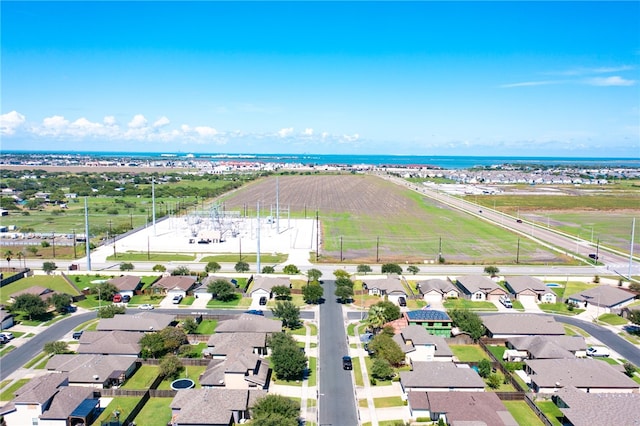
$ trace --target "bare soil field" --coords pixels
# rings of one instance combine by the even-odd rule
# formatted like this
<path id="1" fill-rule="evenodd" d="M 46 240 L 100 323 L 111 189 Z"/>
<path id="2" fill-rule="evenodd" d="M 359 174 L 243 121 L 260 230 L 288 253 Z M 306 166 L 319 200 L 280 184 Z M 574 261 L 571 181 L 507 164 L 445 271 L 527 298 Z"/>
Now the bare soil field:
<path id="1" fill-rule="evenodd" d="M 435 262 L 440 251 L 447 262 L 464 263 L 514 263 L 517 255 L 521 263 L 567 263 L 559 255 L 526 239 L 519 241 L 517 236 L 497 226 L 482 221 L 471 215 L 460 212 L 386 180 L 374 176 L 355 174 L 335 175 L 278 176 L 279 205 L 281 210 L 291 207 L 292 216 L 313 218 L 318 210 L 321 224 L 321 261 L 332 262 L 343 260 L 354 263 L 415 262 Z M 270 177 L 249 184 L 224 197 L 225 210 L 243 211 L 250 215 L 255 215 L 257 202 L 261 207 L 261 218 L 274 213 L 276 204 L 276 177 Z"/>

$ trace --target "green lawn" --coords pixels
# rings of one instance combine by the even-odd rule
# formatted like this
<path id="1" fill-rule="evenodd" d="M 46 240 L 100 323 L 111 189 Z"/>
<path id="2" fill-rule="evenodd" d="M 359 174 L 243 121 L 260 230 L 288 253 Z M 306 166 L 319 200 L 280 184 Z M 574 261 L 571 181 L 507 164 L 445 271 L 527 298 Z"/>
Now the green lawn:
<path id="1" fill-rule="evenodd" d="M 478 362 L 484 359 L 490 360 L 487 354 L 477 345 L 449 345 L 455 357 L 456 356 L 460 362 Z"/>
<path id="2" fill-rule="evenodd" d="M 199 262 L 207 263 L 213 261 L 220 263 L 221 262 L 239 262 L 239 255 L 228 253 L 226 254 L 212 255 L 203 257 Z M 274 255 L 261 253 L 260 256 L 261 262 L 265 264 L 277 264 L 285 262 L 288 258 L 288 254 L 284 254 L 278 253 Z M 242 253 L 242 261 L 249 263 L 255 263 L 257 260 L 257 254 L 253 253 Z"/>
<path id="3" fill-rule="evenodd" d="M 506 346 L 502 345 L 503 346 L 491 345 L 487 345 L 488 350 L 499 360 L 502 361 L 503 359 L 504 352 L 507 350 Z"/>
<path id="4" fill-rule="evenodd" d="M 502 401 L 505 406 L 512 415 L 517 422 L 519 426 L 543 426 L 543 424 L 537 417 L 531 408 L 523 401 Z"/>
<path id="5" fill-rule="evenodd" d="M 608 313 L 609 314 L 604 314 L 599 317 L 598 318 L 599 321 L 604 322 L 607 324 L 612 325 L 624 325 L 628 323 L 629 321 L 616 314 Z"/>
<path id="6" fill-rule="evenodd" d="M 122 387 L 124 389 L 140 389 L 144 390 L 149 388 L 154 380 L 155 380 L 159 373 L 159 367 L 150 365 L 142 365 L 125 383 Z"/>
<path id="7" fill-rule="evenodd" d="M 170 405 L 173 399 L 174 398 L 150 398 L 146 403 L 135 419 L 136 424 L 148 426 L 165 426 L 170 422 L 172 415 Z"/>
<path id="8" fill-rule="evenodd" d="M 78 292 L 72 287 L 59 275 L 36 275 L 24 278 L 0 288 L 0 304 L 6 304 L 11 294 L 24 290 L 34 286 L 40 286 L 45 288 L 49 288 L 60 293 L 66 293 L 72 295 L 78 295 Z"/>
<path id="9" fill-rule="evenodd" d="M 404 402 L 400 396 L 393 396 L 389 397 L 374 398 L 374 404 L 375 408 L 381 408 L 398 407 L 405 406 Z"/>
<path id="10" fill-rule="evenodd" d="M 288 330 L 288 331 L 291 335 L 302 336 L 306 336 L 306 327 L 302 326 L 300 327 L 296 328 L 298 329 Z"/>
<path id="11" fill-rule="evenodd" d="M 201 388 L 199 381 L 200 375 L 206 370 L 206 366 L 185 366 L 185 368 L 181 374 L 180 374 L 179 378 L 188 378 L 192 379 L 195 383 L 195 388 Z M 158 389 L 165 390 L 170 389 L 170 384 L 175 379 L 171 379 L 167 380 L 163 380 L 158 387 Z"/>
<path id="12" fill-rule="evenodd" d="M 536 401 L 536 405 L 541 409 L 547 418 L 551 421 L 554 426 L 562 426 L 562 423 L 560 419 L 562 419 L 563 415 L 559 408 L 551 401 Z"/>
<path id="13" fill-rule="evenodd" d="M 41 352 L 41 353 L 37 355 L 24 365 L 24 368 L 30 368 L 42 360 L 46 357 L 48 362 L 48 356 L 45 352 Z"/>
<path id="14" fill-rule="evenodd" d="M 232 308 L 244 306 L 241 302 L 243 298 L 238 293 L 234 294 L 234 299 L 227 301 L 222 301 L 214 299 L 209 300 L 207 304 L 207 308 Z M 251 302 L 251 298 L 245 298 L 249 303 L 245 306 L 250 306 Z"/>
<path id="15" fill-rule="evenodd" d="M 308 386 L 316 386 L 317 376 L 317 358 L 315 357 L 308 357 L 308 362 L 309 374 L 307 378 L 308 382 Z"/>
<path id="16" fill-rule="evenodd" d="M 10 352 L 16 349 L 16 347 L 12 345 L 7 345 L 9 346 L 5 346 L 1 351 L 0 349 L 0 357 L 1 357 Z"/>
<path id="17" fill-rule="evenodd" d="M 0 401 L 9 401 L 11 400 L 16 396 L 13 394 L 31 379 L 19 379 L 8 388 L 3 391 L 0 395 Z"/>
<path id="18" fill-rule="evenodd" d="M 195 334 L 208 335 L 214 334 L 218 321 L 216 320 L 203 320 L 198 326 Z"/>
<path id="19" fill-rule="evenodd" d="M 125 262 L 140 261 L 165 262 L 177 261 L 175 262 L 186 261 L 194 261 L 197 256 L 194 255 L 171 253 L 149 252 L 151 253 L 141 252 L 126 252 L 124 253 L 117 253 L 116 256 L 111 255 L 107 257 L 107 260 L 112 261 L 127 261 Z"/>
<path id="20" fill-rule="evenodd" d="M 479 311 L 498 311 L 498 309 L 492 302 L 484 301 L 472 301 L 465 299 L 449 299 L 444 302 L 444 307 L 447 309 L 465 309 Z"/>
<path id="21" fill-rule="evenodd" d="M 569 315 L 576 315 L 584 311 L 584 309 L 574 308 L 570 311 L 567 304 L 559 302 L 560 303 L 541 303 L 538 305 L 541 310 L 545 312 L 550 313 Z"/>
<path id="22" fill-rule="evenodd" d="M 372 367 L 374 359 L 374 358 L 367 356 L 365 356 L 365 362 L 368 374 L 368 378 L 365 379 L 367 380 L 371 380 L 369 379 L 373 378 L 372 373 Z M 376 381 L 376 386 L 390 386 L 392 382 L 391 383 L 391 379 L 383 380 L 379 379 L 375 379 Z"/>
<path id="23" fill-rule="evenodd" d="M 99 426 L 102 421 L 115 420 L 113 413 L 116 411 L 120 411 L 120 419 L 124 419 L 133 409 L 137 404 L 141 398 L 133 397 L 114 397 L 113 399 L 104 410 L 100 416 L 94 421 L 93 425 Z"/>
<path id="24" fill-rule="evenodd" d="M 355 357 L 353 358 L 352 359 L 353 369 L 355 381 L 355 385 L 360 387 L 364 386 L 363 375 L 362 367 L 361 366 L 359 357 Z"/>

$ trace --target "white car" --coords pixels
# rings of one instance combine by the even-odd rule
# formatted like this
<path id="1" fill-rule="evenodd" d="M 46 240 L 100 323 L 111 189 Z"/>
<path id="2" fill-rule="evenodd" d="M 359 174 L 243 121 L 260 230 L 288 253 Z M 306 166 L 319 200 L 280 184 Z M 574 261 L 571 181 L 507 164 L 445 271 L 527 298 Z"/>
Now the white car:
<path id="1" fill-rule="evenodd" d="M 588 356 L 595 357 L 608 357 L 610 356 L 610 352 L 608 348 L 601 346 L 591 346 L 587 348 L 586 352 Z"/>
<path id="2" fill-rule="evenodd" d="M 0 335 L 4 336 L 4 337 L 7 341 L 10 340 L 14 339 L 14 335 L 10 332 L 2 332 Z"/>
<path id="3" fill-rule="evenodd" d="M 145 310 L 152 310 L 155 308 L 150 304 L 142 304 L 138 306 L 138 309 Z"/>

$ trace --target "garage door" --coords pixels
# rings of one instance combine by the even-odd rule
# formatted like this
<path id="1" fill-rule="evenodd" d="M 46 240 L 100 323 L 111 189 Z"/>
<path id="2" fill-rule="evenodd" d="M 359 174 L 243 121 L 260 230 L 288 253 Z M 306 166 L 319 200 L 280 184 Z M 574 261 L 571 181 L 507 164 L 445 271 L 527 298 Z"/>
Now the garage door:
<path id="1" fill-rule="evenodd" d="M 533 295 L 525 295 L 523 294 L 518 296 L 518 300 L 519 300 L 524 304 L 535 304 L 537 300 L 537 297 Z"/>
<path id="2" fill-rule="evenodd" d="M 428 303 L 439 303 L 442 301 L 442 297 L 440 295 L 436 294 L 426 294 L 428 295 L 424 295 L 424 301 Z"/>
<path id="3" fill-rule="evenodd" d="M 495 301 L 499 301 L 501 295 L 497 294 L 491 294 L 487 295 L 487 300 L 492 302 Z"/>

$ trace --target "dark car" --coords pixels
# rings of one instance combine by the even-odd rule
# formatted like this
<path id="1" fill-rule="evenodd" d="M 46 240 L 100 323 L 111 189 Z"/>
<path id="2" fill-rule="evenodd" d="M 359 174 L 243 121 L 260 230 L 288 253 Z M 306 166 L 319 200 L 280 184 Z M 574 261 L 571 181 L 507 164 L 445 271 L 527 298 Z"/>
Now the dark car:
<path id="1" fill-rule="evenodd" d="M 131 296 L 129 295 L 123 295 L 122 298 L 122 302 L 125 303 L 129 303 L 131 299 Z"/>
<path id="2" fill-rule="evenodd" d="M 588 255 L 589 257 L 590 258 L 594 260 L 598 260 L 599 256 L 594 253 L 592 253 Z"/>
<path id="3" fill-rule="evenodd" d="M 259 304 L 263 306 L 267 304 L 267 298 L 264 296 L 259 299 Z"/>
<path id="4" fill-rule="evenodd" d="M 518 223 L 522 223 L 524 222 L 520 219 L 517 219 L 516 222 Z"/>
<path id="5" fill-rule="evenodd" d="M 262 310 L 248 310 L 244 312 L 244 313 L 248 314 L 264 316 L 264 314 Z"/>
<path id="6" fill-rule="evenodd" d="M 352 370 L 353 368 L 352 361 L 350 356 L 343 356 L 342 361 L 343 369 L 346 370 Z"/>
<path id="7" fill-rule="evenodd" d="M 72 336 L 74 338 L 72 339 L 78 340 L 80 339 L 83 333 L 83 331 L 76 331 L 78 332 L 74 332 Z"/>
<path id="8" fill-rule="evenodd" d="M 398 301 L 399 306 L 404 307 L 408 306 L 407 305 L 406 300 L 404 297 L 400 297 L 399 296 Z"/>

